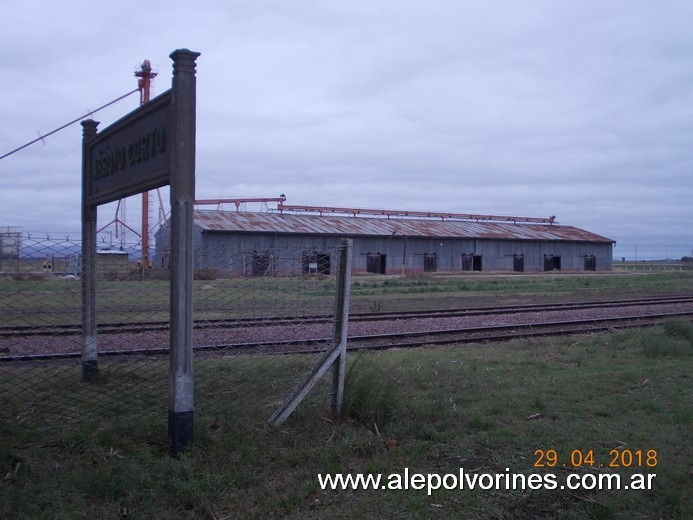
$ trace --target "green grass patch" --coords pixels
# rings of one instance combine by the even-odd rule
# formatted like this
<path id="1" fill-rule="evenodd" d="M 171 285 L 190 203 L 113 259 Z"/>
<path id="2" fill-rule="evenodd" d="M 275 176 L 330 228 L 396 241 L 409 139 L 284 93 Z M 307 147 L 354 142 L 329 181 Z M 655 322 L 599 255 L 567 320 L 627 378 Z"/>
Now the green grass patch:
<path id="1" fill-rule="evenodd" d="M 366 276 L 355 276 L 352 281 L 351 308 L 353 312 L 388 312 L 411 309 L 460 308 L 497 305 L 499 298 L 508 303 L 526 303 L 587 300 L 605 298 L 633 298 L 649 296 L 688 295 L 693 291 L 693 272 L 689 271 L 632 273 L 585 273 L 581 274 L 563 273 L 511 274 L 506 273 L 422 274 L 402 277 L 372 275 Z"/>
<path id="2" fill-rule="evenodd" d="M 196 443 L 190 451 L 178 458 L 169 457 L 166 438 L 165 361 L 111 372 L 88 393 L 57 366 L 40 375 L 52 385 L 31 384 L 31 371 L 14 375 L 26 397 L 50 406 L 51 388 L 78 411 L 102 402 L 118 408 L 108 419 L 35 427 L 15 421 L 17 409 L 0 423 L 0 518 L 467 518 L 691 518 L 690 463 L 693 459 L 691 381 L 693 354 L 681 345 L 690 345 L 690 322 L 673 322 L 662 327 L 586 336 L 518 340 L 514 342 L 386 351 L 349 356 L 344 418 L 331 417 L 325 410 L 327 387 L 322 382 L 280 429 L 266 424 L 280 399 L 312 363 L 306 356 L 209 358 L 197 360 Z M 574 450 L 593 451 L 597 463 L 609 463 L 611 450 L 657 450 L 657 467 L 613 469 L 625 478 L 634 473 L 656 473 L 653 490 L 533 490 L 437 490 L 429 497 L 424 490 L 322 491 L 318 485 L 317 473 L 415 473 L 457 474 L 461 470 L 479 473 L 566 473 L 566 469 L 535 468 L 536 450 L 556 450 L 563 464 Z M 151 389 L 146 381 L 162 376 L 162 388 Z M 605 468 L 582 468 L 579 472 L 605 473 Z M 151 413 L 136 413 L 143 401 Z M 652 354 L 653 344 L 670 346 Z M 2 386 L 4 397 L 14 388 Z"/>
<path id="3" fill-rule="evenodd" d="M 629 297 L 691 294 L 693 290 L 693 271 L 676 272 L 575 274 L 571 273 L 503 274 L 474 273 L 458 274 L 419 274 L 408 276 L 359 275 L 352 277 L 351 312 L 389 312 L 401 310 L 478 307 L 496 305 L 499 298 L 511 303 L 525 303 Z M 329 276 L 312 277 L 249 277 L 197 279 L 194 284 L 195 320 L 200 321 L 207 319 L 322 314 L 332 312 L 336 278 Z M 81 289 L 79 281 L 43 276 L 26 280 L 0 279 L 0 311 L 5 325 L 34 326 L 81 323 Z M 97 297 L 98 319 L 100 323 L 126 323 L 154 320 L 167 320 L 169 316 L 169 280 L 146 279 L 142 280 L 97 280 Z"/>

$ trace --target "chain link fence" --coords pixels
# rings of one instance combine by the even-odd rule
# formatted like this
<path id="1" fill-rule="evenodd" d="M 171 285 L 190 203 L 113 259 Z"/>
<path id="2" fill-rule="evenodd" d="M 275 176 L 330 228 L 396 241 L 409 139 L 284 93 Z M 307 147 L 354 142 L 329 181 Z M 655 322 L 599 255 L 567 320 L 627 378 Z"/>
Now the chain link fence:
<path id="1" fill-rule="evenodd" d="M 81 381 L 82 307 L 80 272 L 80 242 L 69 236 L 58 237 L 17 234 L 11 247 L 3 245 L 0 269 L 0 388 L 4 397 L 1 420 L 12 427 L 44 428 L 67 428 L 89 422 L 101 427 L 118 422 L 151 421 L 152 427 L 165 429 L 168 389 L 169 293 L 169 271 L 160 265 L 140 265 L 137 245 L 123 245 L 113 249 L 103 248 L 97 253 L 97 318 L 99 361 L 99 378 L 94 384 Z M 194 334 L 195 416 L 212 422 L 223 416 L 247 417 L 266 422 L 297 382 L 311 369 L 332 340 L 336 286 L 339 258 L 338 247 L 317 251 L 298 247 L 259 252 L 229 251 L 195 251 L 196 258 L 217 254 L 227 260 L 222 265 L 196 270 L 194 280 Z"/>

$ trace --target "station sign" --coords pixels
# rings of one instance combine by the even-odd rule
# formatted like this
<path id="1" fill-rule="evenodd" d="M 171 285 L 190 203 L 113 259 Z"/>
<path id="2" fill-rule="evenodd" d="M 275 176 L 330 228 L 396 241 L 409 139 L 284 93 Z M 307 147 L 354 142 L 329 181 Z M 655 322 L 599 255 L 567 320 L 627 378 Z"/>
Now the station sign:
<path id="1" fill-rule="evenodd" d="M 82 380 L 92 382 L 98 380 L 98 341 L 96 311 L 96 272 L 97 218 L 98 206 L 160 187 L 169 185 L 171 208 L 170 231 L 171 239 L 169 359 L 169 408 L 168 413 L 169 437 L 172 453 L 179 453 L 192 443 L 194 419 L 193 350 L 192 340 L 193 322 L 193 210 L 195 198 L 195 160 L 196 98 L 195 61 L 199 53 L 179 48 L 169 55 L 173 62 L 172 87 L 100 132 L 96 131 L 99 122 L 89 119 L 82 122 L 82 327 Z"/>
<path id="2" fill-rule="evenodd" d="M 92 205 L 100 205 L 170 184 L 172 134 L 170 129 L 171 117 L 171 90 L 169 90 L 114 123 L 100 132 L 88 143 L 85 160 L 87 169 L 85 177 L 85 203 Z"/>

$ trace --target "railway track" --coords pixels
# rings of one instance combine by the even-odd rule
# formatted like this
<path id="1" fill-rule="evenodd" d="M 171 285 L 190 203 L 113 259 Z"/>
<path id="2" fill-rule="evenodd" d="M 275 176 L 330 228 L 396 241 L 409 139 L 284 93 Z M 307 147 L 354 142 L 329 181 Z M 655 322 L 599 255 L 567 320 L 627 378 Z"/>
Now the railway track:
<path id="1" fill-rule="evenodd" d="M 411 348 L 427 345 L 438 345 L 498 341 L 539 336 L 593 333 L 628 328 L 639 328 L 657 325 L 673 318 L 693 319 L 693 310 L 679 312 L 656 313 L 640 315 L 583 319 L 563 320 L 541 323 L 531 323 L 433 330 L 366 335 L 349 335 L 348 349 L 352 351 L 374 349 Z M 244 354 L 265 355 L 304 354 L 321 353 L 329 347 L 329 341 L 323 338 L 310 339 L 278 340 L 222 344 L 199 345 L 194 347 L 195 352 L 202 355 L 211 353 L 215 355 L 229 356 Z M 23 363 L 74 360 L 80 357 L 80 352 L 21 355 L 0 357 L 0 364 L 11 363 Z M 111 358 L 128 358 L 134 356 L 162 356 L 168 353 L 168 347 L 141 349 L 135 348 L 110 350 L 99 353 L 100 357 Z"/>
<path id="2" fill-rule="evenodd" d="M 350 314 L 350 322 L 362 322 L 389 321 L 434 318 L 448 318 L 521 313 L 527 312 L 562 311 L 574 310 L 620 308 L 654 305 L 693 303 L 693 297 L 661 297 L 653 298 L 543 304 L 530 304 L 469 309 L 447 309 L 416 311 L 357 313 Z M 251 327 L 331 323 L 333 319 L 332 315 L 305 315 L 298 316 L 214 319 L 196 321 L 194 325 L 196 330 L 230 327 Z M 81 334 L 81 325 L 71 325 L 22 326 L 0 327 L 0 338 L 39 336 L 71 336 Z M 137 322 L 119 322 L 98 324 L 98 334 L 116 334 L 134 330 L 139 332 L 160 331 L 169 330 L 169 321 L 141 321 Z"/>
<path id="3" fill-rule="evenodd" d="M 350 338 L 351 344 L 348 348 L 355 349 L 363 348 L 372 349 L 407 348 L 434 345 L 454 344 L 487 341 L 503 341 L 529 337 L 595 333 L 628 328 L 639 328 L 659 325 L 671 319 L 678 318 L 693 319 L 693 312 L 680 312 L 643 315 L 624 317 L 599 318 L 550 322 L 540 324 L 534 323 L 468 328 L 456 330 L 447 330 L 425 331 L 418 333 L 395 334 L 370 337 L 356 337 Z M 365 341 L 362 346 L 361 340 Z"/>

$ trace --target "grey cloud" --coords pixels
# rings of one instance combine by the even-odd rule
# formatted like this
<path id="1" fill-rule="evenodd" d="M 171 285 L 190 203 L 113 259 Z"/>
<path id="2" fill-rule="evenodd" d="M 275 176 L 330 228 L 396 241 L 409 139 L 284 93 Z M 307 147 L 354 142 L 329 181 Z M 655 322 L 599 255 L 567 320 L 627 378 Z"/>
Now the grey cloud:
<path id="1" fill-rule="evenodd" d="M 206 2 L 194 9 L 126 1 L 115 4 L 32 2 L 9 0 L 0 42 L 18 50 L 3 62 L 4 95 L 0 102 L 0 142 L 8 149 L 134 87 L 133 69 L 145 57 L 160 67 L 154 93 L 170 86 L 170 51 L 184 46 L 203 53 L 198 62 L 198 194 L 202 197 L 287 194 L 296 203 L 548 216 L 555 213 L 562 223 L 581 226 L 619 241 L 615 250 L 637 241 L 639 250 L 681 256 L 693 247 L 691 232 L 679 224 L 692 219 L 693 76 L 692 3 L 675 1 L 557 2 L 535 0 L 519 5 L 515 2 L 400 1 L 368 2 Z M 10 160 L 0 161 L 4 187 L 0 200 L 0 225 L 79 227 L 79 126 Z M 96 115 L 103 127 L 137 105 L 134 98 Z M 113 209 L 99 211 L 107 222 Z M 129 215 L 137 222 L 136 203 Z"/>

